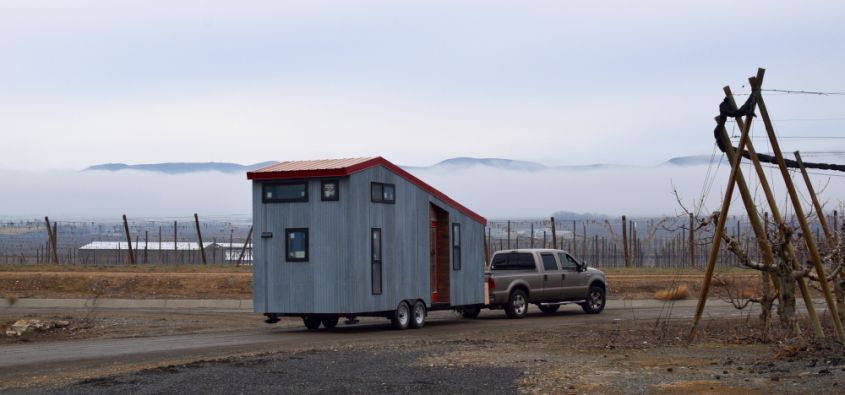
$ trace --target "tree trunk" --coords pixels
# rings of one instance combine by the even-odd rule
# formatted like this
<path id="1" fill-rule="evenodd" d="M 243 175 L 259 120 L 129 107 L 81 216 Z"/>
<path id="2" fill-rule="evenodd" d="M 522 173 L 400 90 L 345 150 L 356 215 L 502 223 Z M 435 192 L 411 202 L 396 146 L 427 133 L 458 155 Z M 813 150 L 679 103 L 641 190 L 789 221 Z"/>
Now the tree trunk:
<path id="1" fill-rule="evenodd" d="M 772 317 L 773 297 L 771 287 L 771 276 L 769 272 L 765 271 L 761 271 L 762 280 L 762 294 L 760 302 L 761 308 L 761 328 L 762 336 L 764 341 L 769 341 L 772 322 Z"/>
<path id="2" fill-rule="evenodd" d="M 837 306 L 841 306 L 838 310 L 838 314 L 841 321 L 845 322 L 845 303 L 845 273 L 840 272 L 833 280 L 834 285 L 833 290 L 835 295 Z"/>
<path id="3" fill-rule="evenodd" d="M 795 315 L 796 305 L 795 294 L 796 282 L 792 277 L 792 268 L 788 266 L 784 260 L 780 260 L 777 274 L 780 287 L 778 313 L 782 329 L 786 331 L 792 331 L 796 336 L 800 335 L 800 330 Z"/>

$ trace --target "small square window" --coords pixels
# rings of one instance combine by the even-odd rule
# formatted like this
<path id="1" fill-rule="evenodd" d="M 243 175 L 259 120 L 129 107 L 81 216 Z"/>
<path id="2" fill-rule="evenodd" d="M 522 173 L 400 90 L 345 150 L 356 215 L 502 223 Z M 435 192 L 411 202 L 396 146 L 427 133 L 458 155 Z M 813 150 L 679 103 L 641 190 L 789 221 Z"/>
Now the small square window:
<path id="1" fill-rule="evenodd" d="M 308 261 L 308 229 L 304 228 L 297 228 L 293 229 L 286 229 L 285 239 L 286 261 Z"/>
<path id="2" fill-rule="evenodd" d="M 393 184 L 371 182 L 371 201 L 375 203 L 395 203 L 395 185 Z"/>
<path id="3" fill-rule="evenodd" d="M 326 201 L 335 201 L 339 200 L 339 180 L 323 180 L 321 186 L 321 200 Z"/>

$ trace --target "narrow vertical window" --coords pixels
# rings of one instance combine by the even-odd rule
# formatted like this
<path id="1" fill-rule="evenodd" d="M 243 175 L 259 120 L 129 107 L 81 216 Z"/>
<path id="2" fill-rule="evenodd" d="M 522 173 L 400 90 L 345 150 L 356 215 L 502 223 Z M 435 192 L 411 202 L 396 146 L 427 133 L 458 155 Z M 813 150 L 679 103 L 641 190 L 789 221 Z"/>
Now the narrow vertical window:
<path id="1" fill-rule="evenodd" d="M 460 223 L 452 223 L 452 252 L 453 270 L 461 270 L 461 246 Z"/>
<path id="2" fill-rule="evenodd" d="M 379 295 L 382 293 L 382 236 L 380 228 L 371 228 L 371 266 L 372 294 Z"/>
<path id="3" fill-rule="evenodd" d="M 383 185 L 384 184 L 372 182 L 374 183 L 371 183 L 371 201 L 374 202 L 382 202 L 383 200 Z"/>
<path id="4" fill-rule="evenodd" d="M 286 261 L 308 261 L 308 228 L 288 228 L 285 232 L 285 239 Z"/>

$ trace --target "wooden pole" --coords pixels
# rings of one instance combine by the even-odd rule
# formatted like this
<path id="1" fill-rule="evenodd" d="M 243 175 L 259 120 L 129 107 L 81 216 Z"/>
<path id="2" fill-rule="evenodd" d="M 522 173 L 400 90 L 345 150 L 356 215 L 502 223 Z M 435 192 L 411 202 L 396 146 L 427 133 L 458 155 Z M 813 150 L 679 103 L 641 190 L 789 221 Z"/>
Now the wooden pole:
<path id="1" fill-rule="evenodd" d="M 696 267 L 695 248 L 695 242 L 694 229 L 695 225 L 694 220 L 694 215 L 691 213 L 689 213 L 689 230 L 688 234 L 689 240 L 688 239 L 689 247 L 689 251 L 690 267 L 694 269 Z"/>
<path id="2" fill-rule="evenodd" d="M 146 264 L 148 263 L 148 246 L 149 242 L 148 237 L 148 230 L 145 230 L 145 241 L 143 257 L 143 263 Z"/>
<path id="3" fill-rule="evenodd" d="M 488 242 L 488 238 L 483 235 L 482 234 L 484 249 L 484 270 L 485 268 L 485 271 L 489 264 L 490 260 L 489 249 Z"/>
<path id="4" fill-rule="evenodd" d="M 746 148 L 759 180 L 761 188 L 764 192 L 775 223 L 779 225 L 784 225 L 784 220 L 778 208 L 777 202 L 772 191 L 764 170 L 760 162 L 751 139 L 748 139 Z M 807 285 L 806 281 L 803 277 L 798 279 L 799 288 L 815 333 L 817 337 L 825 337 L 812 299 L 812 295 Z M 797 260 L 797 255 L 792 243 L 789 239 L 786 244 L 786 250 L 788 255 L 792 257 L 792 263 L 793 269 L 798 270 L 801 266 Z M 727 98 L 735 108 L 736 104 L 730 88 L 726 86 L 724 90 Z M 765 213 L 765 220 L 763 232 L 764 238 L 768 240 L 768 213 Z M 737 123 L 742 130 L 744 123 L 740 117 L 736 117 Z M 727 132 L 722 129 L 722 139 L 727 138 Z M 775 289 L 779 289 L 779 284 L 772 278 Z M 727 150 L 733 152 L 731 147 Z"/>
<path id="5" fill-rule="evenodd" d="M 795 151 L 794 154 L 804 180 L 811 199 L 814 206 L 822 228 L 824 232 L 826 241 L 831 247 L 834 246 L 833 236 L 827 222 L 826 218 L 808 174 L 804 165 L 799 151 Z"/>
<path id="6" fill-rule="evenodd" d="M 50 248 L 51 260 L 53 264 L 59 264 L 57 252 L 56 242 L 56 238 L 51 225 L 48 217 L 45 216 L 45 220 L 49 243 L 50 243 Z"/>
<path id="7" fill-rule="evenodd" d="M 240 266 L 242 264 L 243 260 L 247 247 L 247 246 L 250 242 L 253 232 L 253 226 L 250 226 L 246 239 L 242 247 L 242 249 L 237 262 L 237 266 Z M 253 260 L 254 258 L 254 253 L 253 251 Z"/>
<path id="8" fill-rule="evenodd" d="M 506 234 L 507 240 L 507 248 L 510 249 L 511 247 L 511 239 L 510 241 L 511 235 L 511 224 L 509 219 L 507 222 Z"/>
<path id="9" fill-rule="evenodd" d="M 573 256 L 577 256 L 577 227 L 576 222 L 574 219 L 572 223 L 573 228 L 572 235 L 572 252 Z"/>
<path id="10" fill-rule="evenodd" d="M 136 265 L 135 258 L 133 251 L 131 236 L 129 231 L 128 222 L 126 215 L 124 213 L 123 218 L 124 229 L 128 247 L 128 252 L 129 260 L 132 265 Z"/>
<path id="11" fill-rule="evenodd" d="M 534 225 L 535 224 L 531 223 L 530 228 L 530 248 L 534 249 Z"/>
<path id="12" fill-rule="evenodd" d="M 207 264 L 205 251 L 204 248 L 201 232 L 200 225 L 197 212 L 194 215 L 197 234 L 198 241 L 199 243 L 198 247 L 200 251 L 201 260 L 203 265 Z"/>
<path id="13" fill-rule="evenodd" d="M 719 214 L 717 224 L 714 233 L 704 279 L 695 314 L 689 336 L 690 343 L 695 338 L 696 330 L 701 318 L 707 299 L 718 255 L 733 194 L 734 188 L 740 168 L 740 162 L 743 155 L 737 154 L 731 161 L 731 171 L 723 200 Z M 747 116 L 737 148 L 738 153 L 742 152 L 749 138 L 749 130 L 753 116 L 754 107 L 752 113 Z M 758 72 L 758 77 L 752 85 L 752 89 L 759 89 L 760 85 L 755 82 L 762 82 L 763 74 Z"/>
<path id="14" fill-rule="evenodd" d="M 551 228 L 552 234 L 551 236 L 553 245 L 553 249 L 558 249 L 557 245 L 556 230 L 555 221 L 554 217 L 551 217 Z"/>
<path id="15" fill-rule="evenodd" d="M 845 342 L 845 335 L 838 313 L 838 308 L 827 281 L 825 273 L 818 250 L 805 216 L 800 199 L 795 188 L 785 162 L 775 134 L 773 126 L 765 105 L 763 98 L 758 89 L 756 92 L 752 91 L 752 94 L 756 95 L 757 102 L 769 139 L 771 147 L 782 175 L 793 206 L 794 211 L 801 227 L 811 260 L 816 270 L 817 275 L 829 309 L 831 318 L 833 319 L 837 340 L 841 342 Z"/>
<path id="16" fill-rule="evenodd" d="M 623 246 L 624 264 L 626 268 L 630 267 L 630 263 L 628 246 L 627 229 L 627 222 L 626 217 L 624 214 L 622 217 L 622 242 Z"/>
<path id="17" fill-rule="evenodd" d="M 177 221 L 174 221 L 173 226 L 173 232 L 174 238 L 173 245 L 174 243 L 173 254 L 173 261 L 172 263 L 176 264 L 178 259 L 178 252 L 177 254 L 178 246 L 178 237 L 177 232 L 178 226 Z"/>
<path id="18" fill-rule="evenodd" d="M 486 253 L 488 258 L 487 260 L 489 263 L 490 251 L 491 253 L 490 249 L 492 246 L 491 233 L 492 229 L 488 227 L 487 232 L 487 249 Z"/>

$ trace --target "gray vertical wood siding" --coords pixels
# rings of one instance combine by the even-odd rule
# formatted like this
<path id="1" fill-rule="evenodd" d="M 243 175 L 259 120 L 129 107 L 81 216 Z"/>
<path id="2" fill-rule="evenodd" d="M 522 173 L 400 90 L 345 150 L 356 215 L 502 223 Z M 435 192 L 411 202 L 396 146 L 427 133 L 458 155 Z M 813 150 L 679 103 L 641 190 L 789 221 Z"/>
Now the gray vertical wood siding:
<path id="1" fill-rule="evenodd" d="M 429 267 L 429 202 L 449 212 L 449 229 L 451 242 L 451 223 L 461 223 L 461 270 L 452 270 L 452 260 L 450 248 L 450 302 L 453 306 L 483 303 L 484 230 L 482 225 L 382 166 L 377 166 L 340 179 L 340 201 L 321 201 L 320 179 L 308 179 L 309 202 L 279 203 L 262 203 L 262 181 L 253 181 L 254 261 L 254 308 L 256 312 L 293 313 L 361 313 L 393 310 L 400 301 L 406 299 L 423 299 L 429 307 L 431 302 Z M 309 228 L 309 256 L 307 262 L 286 262 L 285 257 L 285 228 Z M 382 228 L 382 294 L 371 294 L 371 228 Z M 395 204 L 373 203 L 370 196 L 370 182 L 395 183 Z M 262 232 L 272 232 L 272 238 L 261 239 Z"/>

